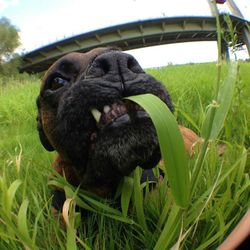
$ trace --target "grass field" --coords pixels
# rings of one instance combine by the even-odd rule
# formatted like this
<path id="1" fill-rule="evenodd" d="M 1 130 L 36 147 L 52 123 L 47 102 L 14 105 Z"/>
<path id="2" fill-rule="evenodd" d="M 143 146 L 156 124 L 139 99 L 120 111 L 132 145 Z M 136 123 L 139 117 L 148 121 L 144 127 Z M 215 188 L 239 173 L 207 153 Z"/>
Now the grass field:
<path id="1" fill-rule="evenodd" d="M 215 249 L 237 223 L 250 206 L 250 181 L 249 177 L 250 165 L 249 149 L 250 143 L 250 64 L 241 62 L 239 69 L 239 74 L 230 108 L 222 130 L 217 139 L 209 141 L 197 180 L 196 185 L 191 194 L 188 206 L 184 210 L 175 203 L 167 181 L 152 193 L 142 191 L 142 187 L 135 184 L 139 173 L 138 168 L 134 174 L 134 178 L 126 179 L 129 191 L 133 183 L 129 198 L 136 208 L 127 215 L 122 214 L 107 201 L 97 200 L 90 196 L 88 202 L 96 211 L 87 218 L 81 218 L 84 223 L 80 223 L 79 214 L 73 210 L 76 199 L 89 197 L 84 194 L 76 195 L 75 190 L 59 178 L 54 181 L 64 187 L 69 197 L 67 211 L 69 215 L 68 224 L 63 228 L 52 214 L 50 189 L 48 184 L 54 153 L 48 153 L 41 146 L 36 130 L 36 115 L 35 100 L 39 90 L 39 79 L 34 76 L 25 76 L 9 79 L 5 83 L 0 78 L 0 223 L 0 249 L 134 249 L 169 249 L 175 245 L 176 249 Z M 207 108 L 214 98 L 217 72 L 217 68 L 214 63 L 205 64 L 173 65 L 158 69 L 149 69 L 148 72 L 164 83 L 171 94 L 175 107 L 175 115 L 179 124 L 185 125 L 201 135 Z M 191 173 L 201 153 L 197 148 L 197 153 L 189 162 Z M 226 149 L 223 155 L 219 156 L 217 152 L 217 145 L 222 143 L 226 145 Z M 222 80 L 228 73 L 228 67 L 225 63 L 222 68 Z M 139 199 L 136 195 L 142 196 L 141 204 L 137 204 Z M 137 209 L 137 205 L 141 205 L 141 210 Z"/>

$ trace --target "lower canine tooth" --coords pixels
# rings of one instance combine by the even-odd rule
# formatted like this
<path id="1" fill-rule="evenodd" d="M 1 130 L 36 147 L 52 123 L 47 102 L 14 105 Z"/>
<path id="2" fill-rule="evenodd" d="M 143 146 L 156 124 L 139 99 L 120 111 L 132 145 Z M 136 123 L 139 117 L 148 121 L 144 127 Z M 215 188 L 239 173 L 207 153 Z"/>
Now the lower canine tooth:
<path id="1" fill-rule="evenodd" d="M 90 110 L 92 111 L 91 112 L 93 116 L 97 123 L 99 123 L 101 115 L 101 112 L 94 108 Z"/>

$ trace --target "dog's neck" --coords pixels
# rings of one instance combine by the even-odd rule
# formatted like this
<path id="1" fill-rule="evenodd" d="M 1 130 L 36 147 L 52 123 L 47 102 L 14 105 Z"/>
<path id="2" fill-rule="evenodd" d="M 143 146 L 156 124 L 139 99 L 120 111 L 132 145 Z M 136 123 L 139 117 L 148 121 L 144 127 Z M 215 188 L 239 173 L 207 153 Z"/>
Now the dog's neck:
<path id="1" fill-rule="evenodd" d="M 107 185 L 96 186 L 86 185 L 87 184 L 83 182 L 84 177 L 80 175 L 79 174 L 75 169 L 75 168 L 72 163 L 64 159 L 59 155 L 58 155 L 54 161 L 52 165 L 53 169 L 62 176 L 64 176 L 68 182 L 72 185 L 76 187 L 80 186 L 84 189 L 101 197 L 109 197 L 113 192 L 114 187 L 110 187 Z"/>

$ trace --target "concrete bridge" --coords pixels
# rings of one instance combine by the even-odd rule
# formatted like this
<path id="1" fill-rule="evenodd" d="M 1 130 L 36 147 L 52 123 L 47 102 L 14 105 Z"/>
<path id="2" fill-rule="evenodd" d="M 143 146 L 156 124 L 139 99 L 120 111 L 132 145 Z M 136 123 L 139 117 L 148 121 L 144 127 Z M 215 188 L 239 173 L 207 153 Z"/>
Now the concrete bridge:
<path id="1" fill-rule="evenodd" d="M 216 18 L 213 16 L 183 16 L 181 17 L 169 17 L 138 21 L 114 26 L 85 33 L 62 40 L 33 51 L 22 56 L 22 63 L 20 69 L 21 72 L 26 72 L 30 73 L 35 72 L 41 72 L 45 70 L 56 60 L 63 55 L 70 52 L 85 52 L 93 48 L 101 46 L 112 46 L 121 48 L 123 50 L 127 50 L 157 45 L 195 41 L 216 41 L 217 37 L 216 26 Z M 249 33 L 250 22 L 243 19 L 243 18 L 233 15 L 230 16 L 230 17 L 237 34 L 237 45 L 240 46 L 246 44 L 250 54 L 250 31 Z M 222 47 L 224 53 L 227 53 L 227 46 L 225 42 Z M 226 28 L 226 22 L 222 25 Z"/>

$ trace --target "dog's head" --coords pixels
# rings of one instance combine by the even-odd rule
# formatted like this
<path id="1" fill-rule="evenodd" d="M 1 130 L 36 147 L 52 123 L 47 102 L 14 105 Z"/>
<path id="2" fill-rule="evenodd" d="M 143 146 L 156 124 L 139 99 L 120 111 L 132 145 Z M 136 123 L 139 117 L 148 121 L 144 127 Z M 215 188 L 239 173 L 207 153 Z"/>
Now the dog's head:
<path id="1" fill-rule="evenodd" d="M 71 163 L 82 178 L 91 183 L 110 183 L 115 182 L 123 176 L 128 174 L 137 166 L 144 168 L 153 168 L 160 159 L 160 151 L 155 129 L 149 117 L 143 109 L 136 104 L 124 99 L 129 96 L 147 93 L 151 93 L 162 99 L 173 112 L 173 107 L 169 96 L 164 86 L 158 81 L 144 72 L 136 60 L 130 55 L 111 48 L 99 48 L 86 53 L 71 53 L 58 60 L 50 67 L 45 76 L 42 84 L 40 94 L 37 99 L 38 115 L 37 119 L 40 139 L 44 147 L 49 151 L 56 150 L 62 158 Z"/>

